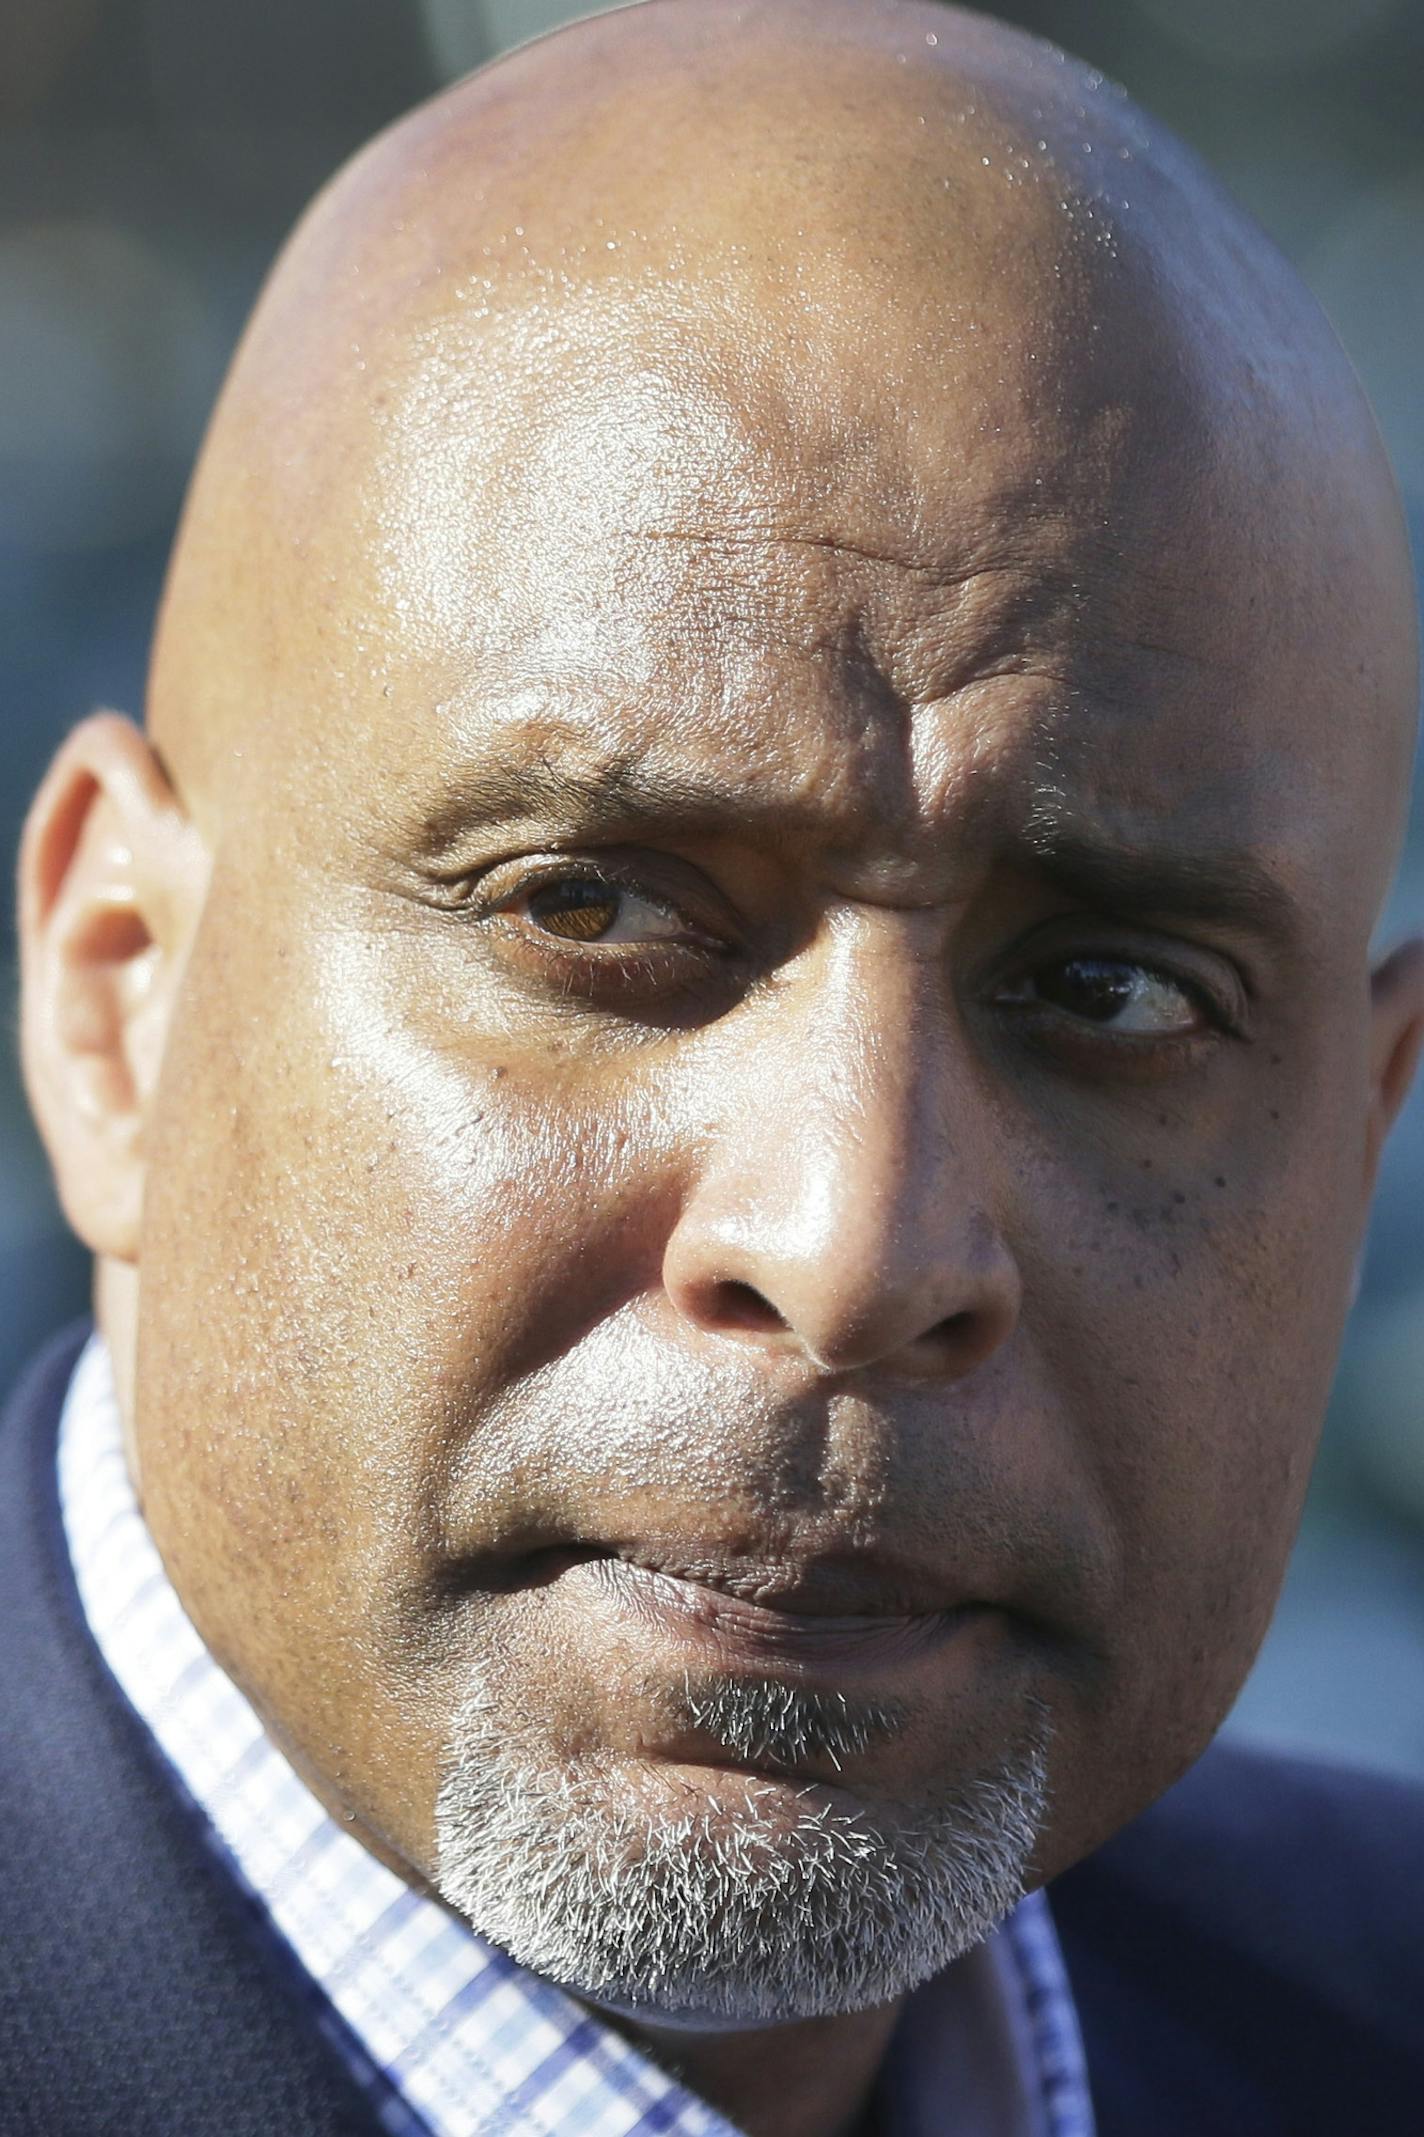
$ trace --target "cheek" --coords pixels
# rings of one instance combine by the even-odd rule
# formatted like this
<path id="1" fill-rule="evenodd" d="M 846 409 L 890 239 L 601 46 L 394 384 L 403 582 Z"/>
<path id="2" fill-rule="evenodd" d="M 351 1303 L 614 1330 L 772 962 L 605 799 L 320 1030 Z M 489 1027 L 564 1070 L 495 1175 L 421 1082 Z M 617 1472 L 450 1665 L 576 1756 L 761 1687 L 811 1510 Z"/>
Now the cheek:
<path id="1" fill-rule="evenodd" d="M 455 1058 L 376 1022 L 367 989 L 353 997 L 333 987 L 330 959 L 297 977 L 278 1016 L 236 941 L 195 964 L 171 1041 L 154 1129 L 142 1258 L 138 1414 L 150 1523 L 197 1627 L 285 1740 L 329 1775 L 359 1774 L 358 1798 L 384 1766 L 406 1774 L 434 1760 L 443 1726 L 443 1621 L 431 1598 L 446 1532 L 450 1479 L 479 1419 L 502 1391 L 572 1344 L 657 1265 L 657 1213 L 666 1177 L 654 1120 L 594 1089 L 576 1107 L 548 1074 L 487 1047 Z"/>
<path id="2" fill-rule="evenodd" d="M 1089 1479 L 1115 1541 L 1114 1678 L 1122 1745 L 1133 1747 L 1152 1788 L 1161 1788 L 1201 1749 L 1229 1706 L 1264 1635 L 1295 1532 L 1338 1348 L 1352 1252 L 1349 1150 L 1320 1149 L 1310 1129 L 1267 1122 L 1236 1138 L 1248 1154 L 1209 1153 L 1168 1119 L 1143 1146 L 1119 1152 L 1089 1180 L 1080 1169 L 1035 1178 L 1032 1217 L 1022 1217 L 1026 1341 L 1057 1398 L 1080 1475 Z"/>
<path id="3" fill-rule="evenodd" d="M 242 946 L 225 944 L 195 976 L 170 1048 L 145 1235 L 147 1389 L 182 1440 L 185 1460 L 208 1459 L 232 1521 L 290 1545 L 319 1543 L 328 1561 L 378 1558 L 385 1578 L 410 1580 L 439 1528 L 438 1486 L 456 1443 L 490 1397 L 573 1344 L 585 1329 L 658 1275 L 663 1207 L 671 1191 L 667 1139 L 649 1107 L 583 1073 L 574 1095 L 551 1060 L 532 1061 L 495 1044 L 443 1048 L 381 1013 L 368 970 L 329 942 L 303 973 L 291 971 L 281 1015 L 246 1013 L 262 975 L 242 973 Z M 186 1416 L 242 1420 L 219 1438 L 194 1435 L 174 1413 L 177 1386 Z"/>

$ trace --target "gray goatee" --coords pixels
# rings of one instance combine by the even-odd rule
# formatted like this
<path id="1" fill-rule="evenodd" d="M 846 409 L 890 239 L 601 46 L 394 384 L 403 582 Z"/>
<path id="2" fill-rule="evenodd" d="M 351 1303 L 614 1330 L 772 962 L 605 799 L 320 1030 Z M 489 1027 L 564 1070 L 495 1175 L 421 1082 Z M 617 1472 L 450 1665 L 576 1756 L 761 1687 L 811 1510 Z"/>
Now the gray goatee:
<path id="1" fill-rule="evenodd" d="M 590 2001 L 673 2021 L 752 2025 L 843 2013 L 896 2000 L 979 1943 L 1022 1896 L 1024 1874 L 1046 1814 L 1047 1710 L 1031 1705 L 1018 1740 L 998 1761 L 914 1802 L 841 1806 L 820 1787 L 759 1786 L 755 1774 L 729 1775 L 725 1802 L 704 1795 L 695 1811 L 648 1807 L 625 1777 L 594 1761 L 552 1766 L 524 1732 L 511 1733 L 485 1691 L 476 1688 L 460 1708 L 437 1806 L 438 1888 L 449 1904 L 520 1963 Z M 718 1678 L 667 1689 L 661 1702 L 680 1722 L 751 1766 L 796 1768 L 815 1758 L 835 1766 L 896 1735 L 906 1719 L 899 1705 L 804 1692 L 780 1683 Z"/>

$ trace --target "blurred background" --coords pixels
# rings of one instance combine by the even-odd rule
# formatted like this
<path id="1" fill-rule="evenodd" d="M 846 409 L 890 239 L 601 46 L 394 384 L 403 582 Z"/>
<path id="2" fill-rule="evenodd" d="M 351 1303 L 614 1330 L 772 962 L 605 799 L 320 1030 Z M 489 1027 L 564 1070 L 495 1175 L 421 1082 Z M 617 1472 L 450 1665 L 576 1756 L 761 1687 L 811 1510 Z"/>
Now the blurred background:
<path id="1" fill-rule="evenodd" d="M 414 101 L 510 45 L 592 9 L 545 0 L 0 0 L 0 852 L 12 854 L 26 800 L 64 728 L 99 702 L 139 711 L 148 636 L 182 485 L 227 356 L 267 264 L 306 197 L 354 147 Z M 1195 144 L 1274 235 L 1329 308 L 1373 395 L 1408 504 L 1418 555 L 1424 539 L 1424 0 L 1007 0 L 997 12 L 1090 58 Z M 1307 1518 L 1277 1622 L 1230 1726 L 1246 1734 L 1424 1773 L 1424 1093 L 1418 1094 L 1390 1147 L 1366 1271 Z M 13 1040 L 12 913 L 7 879 L 0 976 L 8 1023 L 0 1073 L 0 1387 L 48 1331 L 85 1307 L 87 1268 L 63 1229 L 19 1091 Z M 1424 926 L 1424 820 L 1416 800 L 1415 829 L 1388 926 Z"/>

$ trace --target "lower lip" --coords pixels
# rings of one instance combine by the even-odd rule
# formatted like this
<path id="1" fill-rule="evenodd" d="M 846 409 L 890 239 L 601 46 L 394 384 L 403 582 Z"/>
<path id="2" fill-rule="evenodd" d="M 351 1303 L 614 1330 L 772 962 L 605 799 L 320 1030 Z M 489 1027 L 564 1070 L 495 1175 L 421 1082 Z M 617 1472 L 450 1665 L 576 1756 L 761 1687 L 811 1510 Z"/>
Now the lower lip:
<path id="1" fill-rule="evenodd" d="M 615 1621 L 631 1632 L 646 1631 L 678 1643 L 704 1665 L 721 1669 L 778 1670 L 833 1680 L 839 1686 L 861 1675 L 881 1680 L 954 1637 L 986 1613 L 978 1606 L 911 1615 L 829 1616 L 784 1611 L 752 1603 L 697 1583 L 609 1558 L 576 1562 L 558 1575 L 553 1587 L 590 1614 Z"/>

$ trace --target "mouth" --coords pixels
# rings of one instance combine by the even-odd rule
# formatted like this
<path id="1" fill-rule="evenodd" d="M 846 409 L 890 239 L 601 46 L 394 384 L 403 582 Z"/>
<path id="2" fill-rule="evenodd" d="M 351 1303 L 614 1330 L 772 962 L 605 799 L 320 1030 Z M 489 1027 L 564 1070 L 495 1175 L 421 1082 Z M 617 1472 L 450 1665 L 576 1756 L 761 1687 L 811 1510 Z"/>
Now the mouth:
<path id="1" fill-rule="evenodd" d="M 851 1556 L 791 1564 L 640 1545 L 550 1553 L 545 1577 L 585 1611 L 617 1625 L 631 1637 L 655 1638 L 682 1649 L 689 1665 L 787 1674 L 844 1683 L 848 1678 L 896 1673 L 992 1613 L 992 1606 L 975 1600 L 945 1601 L 925 1578 L 888 1562 Z"/>

